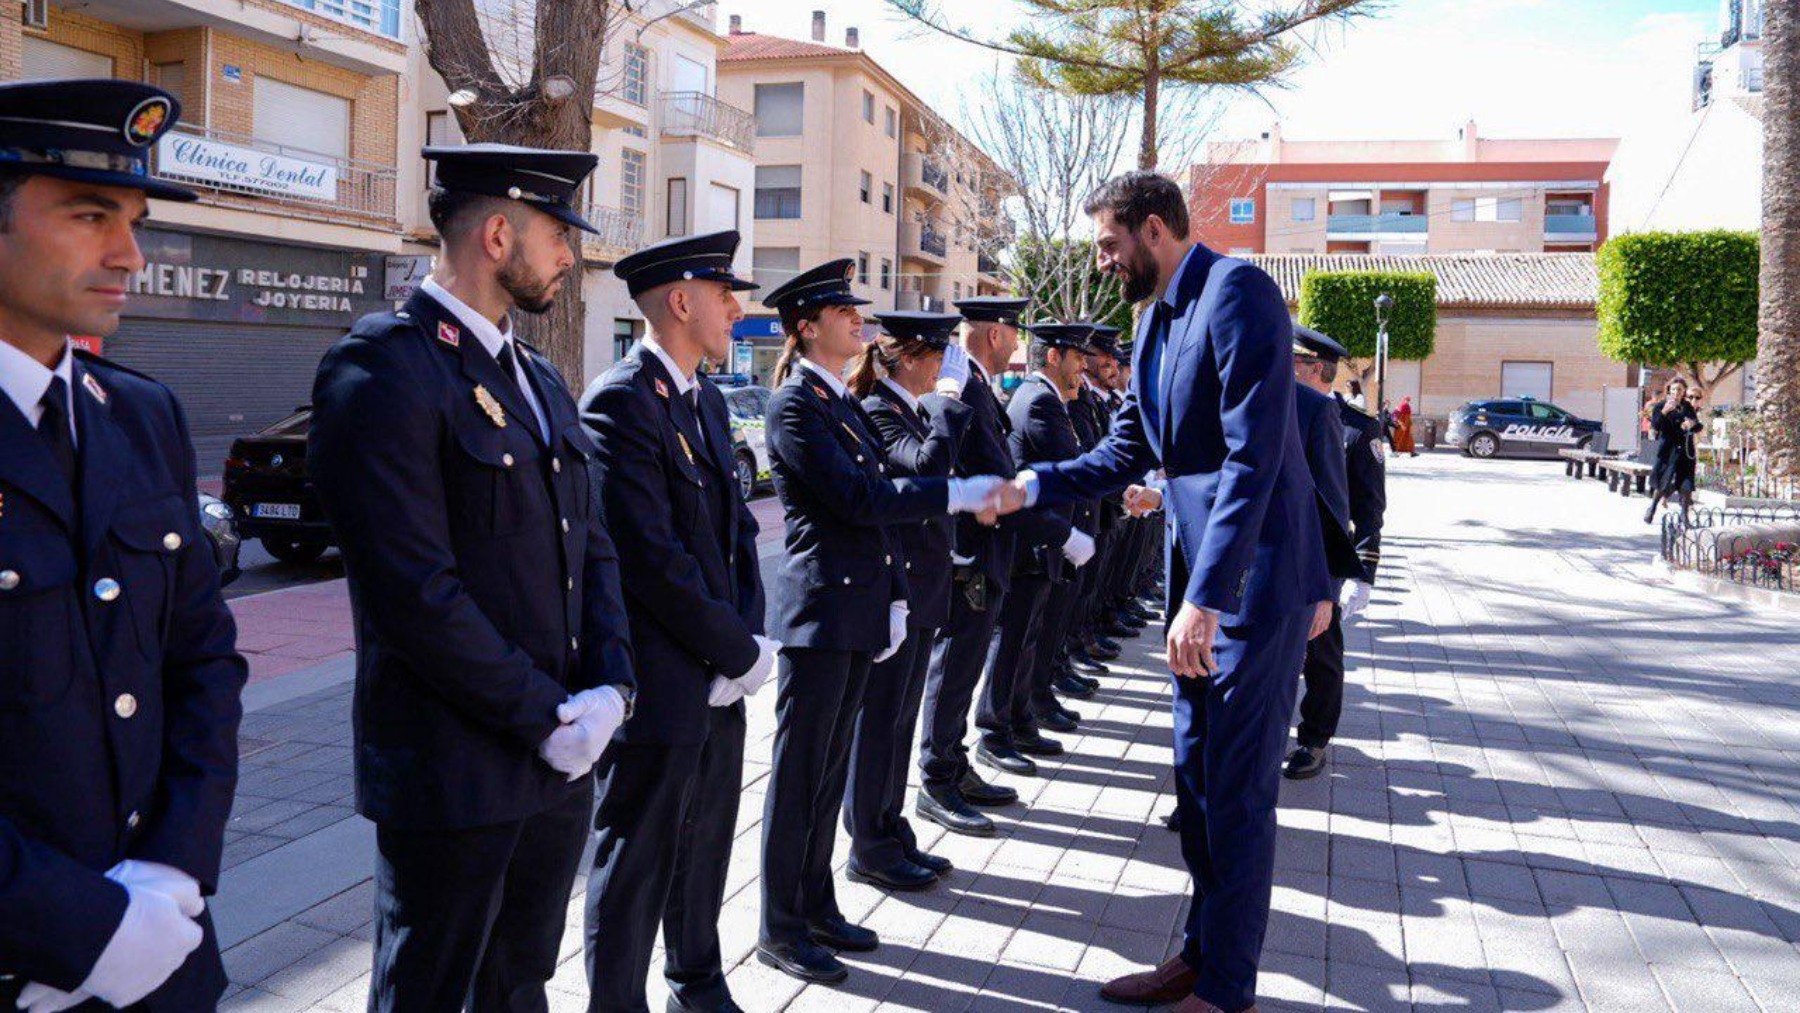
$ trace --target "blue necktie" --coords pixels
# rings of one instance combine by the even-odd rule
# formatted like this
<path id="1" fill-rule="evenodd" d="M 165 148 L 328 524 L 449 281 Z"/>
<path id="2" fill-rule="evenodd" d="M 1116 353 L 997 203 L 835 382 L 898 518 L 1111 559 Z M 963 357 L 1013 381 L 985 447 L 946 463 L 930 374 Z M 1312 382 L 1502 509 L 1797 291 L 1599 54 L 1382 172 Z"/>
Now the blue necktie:
<path id="1" fill-rule="evenodd" d="M 1161 371 L 1163 356 L 1167 341 L 1169 320 L 1168 306 L 1158 299 L 1152 304 L 1150 325 L 1147 336 L 1147 344 L 1138 377 L 1140 396 L 1146 410 L 1146 417 L 1160 438 L 1163 426 L 1163 407 L 1160 400 L 1162 381 Z"/>

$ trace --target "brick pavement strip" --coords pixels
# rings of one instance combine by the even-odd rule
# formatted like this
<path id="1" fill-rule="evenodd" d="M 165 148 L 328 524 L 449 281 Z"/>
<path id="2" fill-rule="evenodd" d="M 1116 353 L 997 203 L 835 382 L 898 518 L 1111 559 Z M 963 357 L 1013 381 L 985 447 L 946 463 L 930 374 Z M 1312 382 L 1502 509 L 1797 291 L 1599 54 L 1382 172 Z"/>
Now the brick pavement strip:
<path id="1" fill-rule="evenodd" d="M 1571 484 L 1553 462 L 1485 462 L 1433 455 L 1392 462 L 1386 561 L 1369 619 L 1350 628 L 1347 707 L 1327 777 L 1284 786 L 1278 871 L 1261 991 L 1264 1010 L 1793 1010 L 1800 986 L 1800 696 L 1800 636 L 1791 617 L 1706 600 L 1657 574 L 1652 530 L 1599 483 Z M 773 729 L 772 690 L 753 701 L 741 815 L 722 931 L 734 994 L 748 1010 L 1099 1010 L 1098 984 L 1177 949 L 1187 890 L 1176 839 L 1156 820 L 1170 808 L 1167 692 L 1154 637 L 1138 637 L 1098 698 L 1075 707 L 1086 716 L 1066 759 L 1042 763 L 1046 778 L 1019 784 L 1025 802 L 999 814 L 995 839 L 948 838 L 923 823 L 927 846 L 958 865 L 933 893 L 893 896 L 850 884 L 840 894 L 847 911 L 884 934 L 881 952 L 850 956 L 854 976 L 843 990 L 804 987 L 749 960 L 756 930 L 761 795 Z M 357 1010 L 366 1003 L 372 860 L 366 823 L 348 818 L 348 666 L 341 658 L 259 683 L 245 728 L 246 760 L 220 913 L 235 1010 Z M 235 602 L 248 641 L 273 657 L 301 637 L 329 645 L 347 636 L 340 583 L 280 602 L 274 594 Z M 579 896 L 572 896 L 563 964 L 551 986 L 552 1010 L 583 1008 Z M 660 1008 L 663 984 L 652 970 L 652 1003 Z"/>

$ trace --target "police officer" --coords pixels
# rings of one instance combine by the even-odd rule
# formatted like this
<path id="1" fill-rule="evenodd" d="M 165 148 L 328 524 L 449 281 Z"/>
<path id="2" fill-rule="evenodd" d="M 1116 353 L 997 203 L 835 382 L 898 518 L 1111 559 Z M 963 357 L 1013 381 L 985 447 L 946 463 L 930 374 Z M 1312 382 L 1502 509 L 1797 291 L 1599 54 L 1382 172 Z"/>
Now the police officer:
<path id="1" fill-rule="evenodd" d="M 614 268 L 650 324 L 650 334 L 588 388 L 582 399 L 582 415 L 600 450 L 594 462 L 604 514 L 620 554 L 639 687 L 635 713 L 600 759 L 596 852 L 588 884 L 585 935 L 591 1011 L 646 1011 L 645 980 L 659 925 L 663 928 L 670 1010 L 736 1011 L 724 977 L 717 928 L 741 792 L 746 697 L 772 674 L 778 644 L 764 636 L 764 596 L 756 549 L 757 526 L 735 481 L 730 431 L 724 396 L 699 370 L 702 360 L 725 361 L 729 357 L 733 323 L 744 315 L 736 293 L 755 287 L 730 271 L 740 237 L 730 231 L 668 240 L 624 257 Z"/>
<path id="2" fill-rule="evenodd" d="M 179 403 L 163 384 L 71 347 L 70 334 L 105 336 L 117 330 L 129 280 L 145 265 L 133 233 L 148 211 L 146 197 L 192 201 L 194 193 L 148 175 L 148 150 L 178 118 L 179 104 L 160 90 L 133 81 L 86 80 L 0 84 L 0 498 L 0 1008 L 48 1011 L 86 1005 L 177 1011 L 213 1008 L 227 984 L 204 898 L 216 890 L 226 823 L 236 782 L 239 694 L 247 674 L 198 518 L 194 451 Z"/>
<path id="3" fill-rule="evenodd" d="M 1298 325 L 1295 329 L 1295 373 L 1302 398 L 1311 390 L 1331 397 L 1331 411 L 1340 420 L 1344 461 L 1342 500 L 1333 506 L 1343 509 L 1362 572 L 1345 583 L 1329 629 L 1308 643 L 1303 669 L 1305 688 L 1301 701 L 1296 746 L 1284 765 L 1284 777 L 1297 780 L 1315 777 L 1324 769 L 1329 741 L 1334 735 L 1341 715 L 1344 680 L 1344 620 L 1365 608 L 1379 557 L 1380 534 L 1385 506 L 1385 470 L 1379 422 L 1331 390 L 1340 362 L 1348 354 L 1341 344 L 1321 333 Z"/>
<path id="4" fill-rule="evenodd" d="M 1014 541 L 1011 517 L 990 528 L 971 517 L 958 517 L 952 532 L 952 580 L 950 610 L 933 646 L 922 707 L 919 764 L 923 785 L 914 807 L 919 816 L 962 835 L 993 836 L 996 826 L 973 806 L 1005 806 L 1018 800 L 1015 789 L 986 782 L 970 767 L 965 739 L 973 700 L 989 650 L 1011 575 Z M 959 341 L 970 363 L 971 374 L 959 398 L 970 410 L 970 423 L 957 457 L 954 475 L 1002 473 L 1014 465 L 1007 441 L 1008 418 L 994 392 L 991 377 L 1006 369 L 1018 345 L 1018 323 L 1030 300 L 1010 297 L 976 297 L 954 304 L 964 320 Z"/>
<path id="5" fill-rule="evenodd" d="M 786 553 L 771 594 L 771 635 L 782 644 L 776 729 L 764 820 L 762 926 L 757 955 L 762 962 L 808 982 L 836 983 L 849 973 L 832 951 L 869 951 L 879 944 L 875 932 L 848 923 L 837 906 L 830 870 L 836 814 L 843 801 L 852 730 L 871 665 L 897 653 L 907 636 L 908 594 L 903 551 L 888 526 L 955 512 L 979 512 L 1019 503 L 997 499 L 998 479 L 892 478 L 886 475 L 882 444 L 840 375 L 862 345 L 861 301 L 850 293 L 854 262 L 844 258 L 804 271 L 762 299 L 778 311 L 787 339 L 774 373 L 767 419 L 767 439 L 776 490 L 784 506 Z"/>
<path id="6" fill-rule="evenodd" d="M 1040 669 L 1039 656 L 1052 650 L 1062 637 L 1043 623 L 1053 606 L 1062 611 L 1077 570 L 1092 558 L 1095 500 L 1080 500 L 1068 506 L 1026 512 L 1019 528 L 1011 584 L 1002 606 L 997 637 L 992 645 L 976 718 L 981 734 L 974 758 L 991 768 L 1019 775 L 1036 774 L 1035 756 L 1057 756 L 1065 751 L 1061 743 L 1040 733 L 1034 704 L 1040 694 L 1048 697 L 1048 658 Z M 1008 446 L 1018 469 L 1032 462 L 1068 460 L 1080 454 L 1079 442 L 1069 406 L 1077 394 L 1085 368 L 1090 326 L 1078 323 L 1047 323 L 1029 326 L 1032 337 L 1027 359 L 1031 374 L 1015 391 L 1006 409 L 1011 423 Z"/>
<path id="7" fill-rule="evenodd" d="M 401 311 L 367 315 L 323 358 L 315 382 L 308 466 L 345 558 L 358 641 L 354 743 L 358 810 L 376 823 L 378 855 L 372 1010 L 543 1010 L 592 804 L 591 768 L 632 706 L 633 672 L 615 548 L 604 527 L 589 470 L 595 449 L 554 366 L 512 334 L 511 311 L 545 312 L 580 267 L 569 246 L 570 229 L 590 229 L 571 204 L 596 155 L 481 144 L 423 149 L 438 171 L 428 208 L 443 245 L 436 269 Z"/>
<path id="8" fill-rule="evenodd" d="M 855 731 L 844 815 L 852 851 L 846 875 L 853 880 L 899 891 L 924 890 L 952 868 L 949 860 L 922 851 L 902 809 L 906 779 L 935 632 L 946 623 L 950 604 L 950 516 L 942 515 L 891 526 L 903 555 L 908 588 L 907 638 L 897 653 L 872 668 Z M 858 355 L 847 384 L 860 400 L 883 450 L 889 476 L 948 476 L 970 420 L 970 409 L 958 399 L 970 372 L 965 352 L 949 342 L 961 318 L 951 313 L 891 313 L 875 315 L 884 332 Z"/>

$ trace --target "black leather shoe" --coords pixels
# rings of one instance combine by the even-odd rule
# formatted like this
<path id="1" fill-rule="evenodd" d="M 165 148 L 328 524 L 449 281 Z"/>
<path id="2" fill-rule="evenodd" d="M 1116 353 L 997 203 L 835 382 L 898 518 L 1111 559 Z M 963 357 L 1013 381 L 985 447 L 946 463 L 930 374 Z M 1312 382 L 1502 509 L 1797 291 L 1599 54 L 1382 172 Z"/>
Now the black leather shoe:
<path id="1" fill-rule="evenodd" d="M 814 943 L 837 951 L 858 952 L 872 952 L 879 947 L 879 936 L 873 931 L 850 923 L 840 916 L 826 921 L 809 925 L 809 936 Z"/>
<path id="2" fill-rule="evenodd" d="M 1164 817 L 1163 823 L 1167 830 L 1174 832 L 1179 832 L 1181 827 L 1180 813 L 1178 809 L 1172 811 Z"/>
<path id="3" fill-rule="evenodd" d="M 1075 673 L 1071 673 L 1069 677 L 1074 683 L 1096 691 L 1102 686 L 1098 679 L 1082 675 Z"/>
<path id="4" fill-rule="evenodd" d="M 1015 746 L 1018 752 L 1030 756 L 1059 756 L 1064 754 L 1065 748 L 1061 742 L 1034 732 L 1029 735 L 1019 735 L 1015 733 Z"/>
<path id="5" fill-rule="evenodd" d="M 1098 648 L 1103 653 L 1094 656 L 1107 660 L 1112 660 L 1118 657 L 1122 649 L 1117 642 L 1105 636 L 1097 636 L 1094 641 L 1093 646 Z"/>
<path id="6" fill-rule="evenodd" d="M 1117 659 L 1120 653 L 1115 643 L 1112 648 L 1110 651 L 1097 640 L 1084 646 L 1084 652 L 1088 657 L 1097 661 L 1104 662 Z"/>
<path id="7" fill-rule="evenodd" d="M 1035 715 L 1035 719 L 1040 726 L 1051 731 L 1066 733 L 1074 732 L 1077 728 L 1076 721 L 1071 719 L 1062 711 L 1058 710 Z"/>
<path id="8" fill-rule="evenodd" d="M 1070 674 L 1053 680 L 1053 689 L 1062 695 L 1076 699 L 1084 700 L 1093 697 L 1096 691 L 1094 687 Z M 1061 731 L 1066 732 L 1072 730 L 1068 728 L 1057 728 L 1050 725 L 1045 725 L 1055 731 Z"/>
<path id="9" fill-rule="evenodd" d="M 914 849 L 910 849 L 907 855 L 907 859 L 914 864 L 927 869 L 937 876 L 945 875 L 954 869 L 953 863 L 947 858 Z"/>
<path id="10" fill-rule="evenodd" d="M 1077 671 L 1093 674 L 1107 674 L 1111 671 L 1105 664 L 1089 656 L 1085 652 L 1071 653 L 1070 660 L 1071 667 Z"/>
<path id="11" fill-rule="evenodd" d="M 824 984 L 836 984 L 848 979 L 849 969 L 830 951 L 812 942 L 792 944 L 759 943 L 756 952 L 757 959 L 766 965 L 803 981 Z"/>
<path id="12" fill-rule="evenodd" d="M 1134 630 L 1140 630 L 1147 624 L 1147 620 L 1133 612 L 1128 610 L 1122 610 L 1113 614 L 1113 620 L 1119 625 Z"/>
<path id="13" fill-rule="evenodd" d="M 1297 746 L 1287 759 L 1282 772 L 1284 777 L 1291 780 L 1303 780 L 1312 778 L 1321 773 L 1326 763 L 1326 749 L 1322 747 Z"/>
<path id="14" fill-rule="evenodd" d="M 996 828 L 992 821 L 972 808 L 959 792 L 947 791 L 940 794 L 920 792 L 915 804 L 915 813 L 921 818 L 938 825 L 951 832 L 969 836 L 988 837 L 995 836 Z"/>
<path id="15" fill-rule="evenodd" d="M 977 761 L 1001 771 L 1022 776 L 1034 776 L 1038 771 L 1034 762 L 1013 749 L 1005 747 L 997 750 L 989 748 L 986 743 L 978 743 L 974 753 Z"/>
<path id="16" fill-rule="evenodd" d="M 850 880 L 897 892 L 914 892 L 927 889 L 937 882 L 936 872 L 904 859 L 887 868 L 864 867 L 853 859 L 848 863 L 846 874 Z"/>
<path id="17" fill-rule="evenodd" d="M 961 798 L 966 804 L 973 806 L 998 807 L 1012 804 L 1018 802 L 1018 793 L 1014 788 L 988 783 L 974 771 L 970 769 L 965 771 L 958 785 Z"/>
<path id="18" fill-rule="evenodd" d="M 743 1009 L 728 995 L 707 1004 L 691 1003 L 684 1002 L 671 993 L 666 1002 L 665 1013 L 744 1013 Z"/>

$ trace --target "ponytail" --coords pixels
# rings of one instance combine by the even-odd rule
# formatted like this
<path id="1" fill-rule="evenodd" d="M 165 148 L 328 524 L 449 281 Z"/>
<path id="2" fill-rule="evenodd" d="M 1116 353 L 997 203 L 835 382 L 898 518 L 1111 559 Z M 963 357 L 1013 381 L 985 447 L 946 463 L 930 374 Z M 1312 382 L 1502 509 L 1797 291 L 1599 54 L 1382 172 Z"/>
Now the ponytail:
<path id="1" fill-rule="evenodd" d="M 800 342 L 797 336 L 789 334 L 786 339 L 773 370 L 770 383 L 771 387 L 780 387 L 791 373 L 800 354 Z"/>
<path id="2" fill-rule="evenodd" d="M 881 342 L 886 339 L 878 338 L 868 343 L 853 359 L 853 368 L 845 385 L 859 398 L 865 398 L 871 394 L 880 375 L 878 371 L 878 359 L 883 360 L 881 365 L 886 366 L 885 358 L 881 352 Z"/>
<path id="3" fill-rule="evenodd" d="M 786 339 L 771 377 L 771 387 L 780 387 L 791 374 L 797 365 L 797 360 L 804 354 L 803 343 L 800 332 L 802 323 L 817 320 L 823 307 L 816 307 L 806 310 L 797 309 L 790 306 L 783 306 L 777 310 Z"/>

